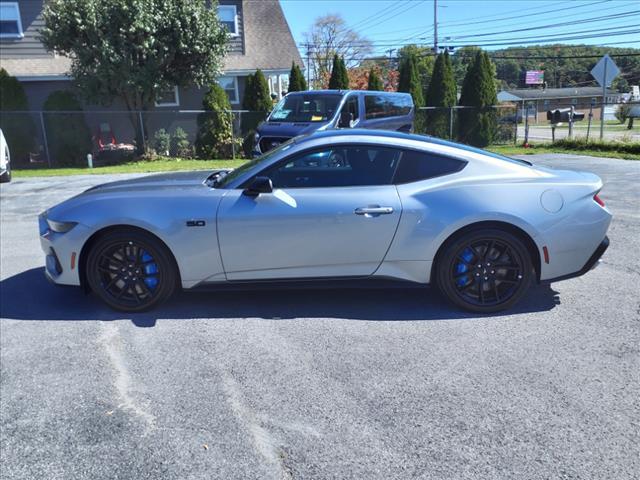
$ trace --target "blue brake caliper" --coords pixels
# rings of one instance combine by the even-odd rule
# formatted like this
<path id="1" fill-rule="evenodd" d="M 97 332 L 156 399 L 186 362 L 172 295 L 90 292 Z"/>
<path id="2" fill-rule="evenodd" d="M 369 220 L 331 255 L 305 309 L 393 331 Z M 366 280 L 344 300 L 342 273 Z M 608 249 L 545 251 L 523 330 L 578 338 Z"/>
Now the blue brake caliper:
<path id="1" fill-rule="evenodd" d="M 158 273 L 157 263 L 153 262 L 153 257 L 147 252 L 143 250 L 141 260 L 145 263 L 144 268 L 145 274 L 147 275 L 144 280 L 145 283 L 150 290 L 154 290 L 158 284 L 158 278 L 154 275 Z"/>
<path id="2" fill-rule="evenodd" d="M 466 263 L 460 262 L 456 265 L 456 278 L 457 276 L 456 284 L 458 287 L 462 287 L 468 284 L 469 280 L 467 276 L 461 274 L 468 272 L 468 268 L 467 264 L 473 260 L 474 256 L 473 252 L 470 248 L 466 248 L 460 256 Z"/>

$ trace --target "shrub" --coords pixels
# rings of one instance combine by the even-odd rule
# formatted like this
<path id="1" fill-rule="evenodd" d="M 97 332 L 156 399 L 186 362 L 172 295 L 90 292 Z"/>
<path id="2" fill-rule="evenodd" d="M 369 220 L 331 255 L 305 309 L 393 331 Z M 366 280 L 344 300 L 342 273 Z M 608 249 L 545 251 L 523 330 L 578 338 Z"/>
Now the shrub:
<path id="1" fill-rule="evenodd" d="M 299 66 L 295 65 L 293 62 L 292 65 L 289 77 L 289 85 L 288 92 L 303 91 L 307 90 L 307 84 L 303 74 Z"/>
<path id="2" fill-rule="evenodd" d="M 268 83 L 261 70 L 259 68 L 255 73 L 247 76 L 243 101 L 243 109 L 251 111 L 267 112 L 271 111 L 273 104 L 269 91 Z"/>
<path id="3" fill-rule="evenodd" d="M 48 112 L 44 114 L 45 124 L 50 155 L 56 164 L 64 166 L 77 166 L 86 164 L 86 155 L 92 152 L 93 148 L 91 133 L 85 121 L 81 104 L 73 93 L 67 90 L 53 91 L 44 103 L 44 110 Z"/>
<path id="4" fill-rule="evenodd" d="M 618 105 L 616 109 L 614 114 L 617 120 L 622 124 L 626 121 L 630 114 L 631 110 L 631 105 L 622 103 Z"/>
<path id="5" fill-rule="evenodd" d="M 229 113 L 231 107 L 226 92 L 217 84 L 213 84 L 203 99 L 203 109 L 207 112 L 197 115 L 198 131 L 195 144 L 196 148 L 196 153 L 199 158 L 208 159 L 230 158 L 232 155 L 232 144 L 233 140 L 232 129 L 232 119 Z"/>
<path id="6" fill-rule="evenodd" d="M 245 158 L 252 158 L 255 147 L 255 131 L 251 130 L 244 138 L 242 144 L 242 150 L 244 154 Z"/>
<path id="7" fill-rule="evenodd" d="M 29 153 L 35 151 L 36 147 L 36 127 L 29 113 L 4 113 L 8 111 L 20 111 L 25 112 L 29 109 L 26 95 L 22 86 L 16 78 L 9 75 L 4 69 L 0 68 L 0 111 L 4 112 L 0 115 L 0 128 L 2 129 L 15 163 L 22 162 L 28 159 Z"/>
<path id="8" fill-rule="evenodd" d="M 426 102 L 426 106 L 437 107 L 436 109 L 427 110 L 426 133 L 437 137 L 446 138 L 450 136 L 450 116 L 452 113 L 448 107 L 454 107 L 457 97 L 457 89 L 449 56 L 446 51 L 437 57 L 430 82 L 425 94 Z"/>
<path id="9" fill-rule="evenodd" d="M 188 139 L 188 134 L 182 128 L 178 127 L 176 129 L 171 137 L 170 154 L 173 156 L 184 158 L 188 158 L 192 156 L 192 150 L 191 145 Z"/>
<path id="10" fill-rule="evenodd" d="M 381 79 L 376 72 L 376 70 L 372 67 L 369 72 L 368 79 L 367 90 L 372 91 L 380 91 L 384 90 L 384 86 Z"/>
<path id="11" fill-rule="evenodd" d="M 163 128 L 156 131 L 154 135 L 153 142 L 153 148 L 158 155 L 168 156 L 170 151 L 171 145 L 171 135 Z"/>
<path id="12" fill-rule="evenodd" d="M 461 110 L 459 116 L 459 136 L 461 141 L 476 146 L 483 147 L 491 143 L 495 138 L 497 126 L 497 115 L 495 109 L 491 106 L 497 103 L 495 75 L 495 70 L 486 52 L 478 50 L 467 70 L 463 84 L 459 104 L 463 106 L 475 107 Z"/>
<path id="13" fill-rule="evenodd" d="M 348 89 L 349 87 L 349 78 L 344 59 L 336 54 L 334 55 L 332 68 L 331 75 L 329 81 L 328 88 L 337 90 Z"/>

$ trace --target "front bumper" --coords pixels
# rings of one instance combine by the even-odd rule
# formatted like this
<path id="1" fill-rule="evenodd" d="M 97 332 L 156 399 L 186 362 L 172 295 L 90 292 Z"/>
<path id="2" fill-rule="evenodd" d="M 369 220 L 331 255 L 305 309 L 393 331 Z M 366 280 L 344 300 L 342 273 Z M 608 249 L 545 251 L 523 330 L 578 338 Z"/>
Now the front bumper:
<path id="1" fill-rule="evenodd" d="M 56 284 L 77 286 L 81 285 L 79 271 L 79 260 L 81 249 L 84 244 L 91 234 L 91 230 L 84 225 L 78 224 L 72 229 L 65 233 L 58 233 L 51 230 L 47 227 L 45 219 L 41 216 L 40 221 L 40 241 L 42 250 L 45 255 L 45 274 L 48 280 Z"/>
<path id="2" fill-rule="evenodd" d="M 582 268 L 578 271 L 573 273 L 557 277 L 550 279 L 544 280 L 543 283 L 548 283 L 560 281 L 581 276 L 598 266 L 599 263 L 602 256 L 608 248 L 610 243 L 608 236 L 605 236 L 602 242 L 601 242 Z"/>

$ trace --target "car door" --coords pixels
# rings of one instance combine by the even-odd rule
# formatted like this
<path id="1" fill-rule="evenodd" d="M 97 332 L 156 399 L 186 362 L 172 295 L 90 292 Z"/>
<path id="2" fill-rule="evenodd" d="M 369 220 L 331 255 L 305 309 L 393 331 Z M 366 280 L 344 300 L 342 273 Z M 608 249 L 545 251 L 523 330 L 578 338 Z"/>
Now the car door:
<path id="1" fill-rule="evenodd" d="M 398 163 L 399 152 L 389 148 L 376 146 L 337 145 L 294 154 L 259 174 L 270 178 L 273 185 L 273 192 L 252 196 L 244 195 L 242 187 L 228 192 L 220 203 L 217 219 L 219 245 L 227 280 L 251 280 L 297 278 L 365 276 L 373 274 L 384 258 L 394 236 L 401 214 L 401 205 L 396 187 L 390 183 Z"/>

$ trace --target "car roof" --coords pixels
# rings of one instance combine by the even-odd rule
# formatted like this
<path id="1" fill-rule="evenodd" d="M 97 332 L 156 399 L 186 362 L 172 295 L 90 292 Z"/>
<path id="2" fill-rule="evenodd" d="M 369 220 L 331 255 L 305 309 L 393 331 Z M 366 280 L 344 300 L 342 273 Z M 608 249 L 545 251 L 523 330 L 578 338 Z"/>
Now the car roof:
<path id="1" fill-rule="evenodd" d="M 446 140 L 426 135 L 405 133 L 396 131 L 382 130 L 360 129 L 348 129 L 325 130 L 299 136 L 295 139 L 295 143 L 300 144 L 319 139 L 354 137 L 359 137 L 357 141 L 361 141 L 362 137 L 371 137 L 372 139 L 387 139 L 410 140 L 416 141 L 430 145 L 436 145 L 449 147 L 468 152 L 505 160 L 514 163 L 531 165 L 527 161 L 515 159 L 479 148 L 464 144 Z"/>

